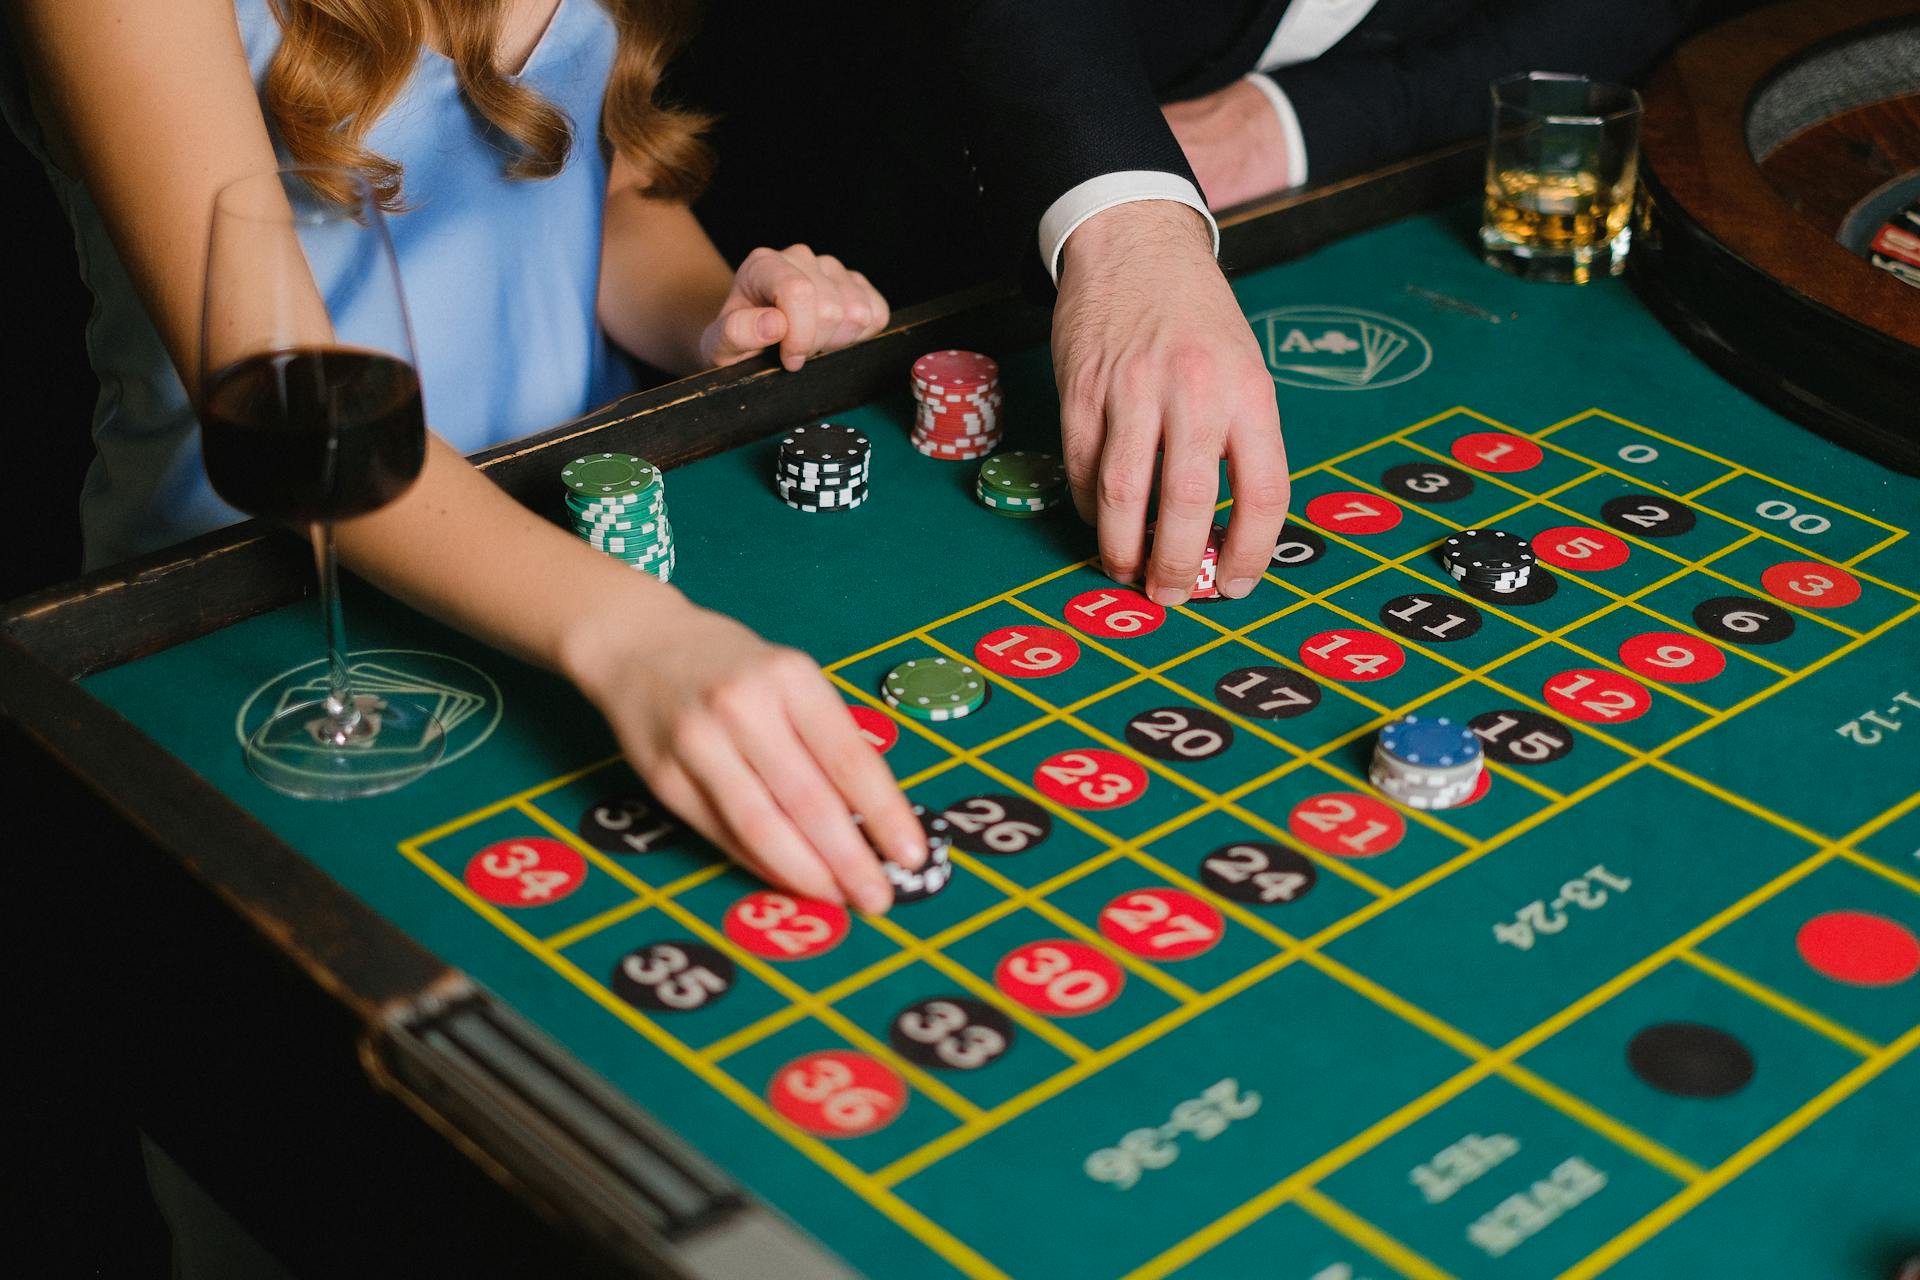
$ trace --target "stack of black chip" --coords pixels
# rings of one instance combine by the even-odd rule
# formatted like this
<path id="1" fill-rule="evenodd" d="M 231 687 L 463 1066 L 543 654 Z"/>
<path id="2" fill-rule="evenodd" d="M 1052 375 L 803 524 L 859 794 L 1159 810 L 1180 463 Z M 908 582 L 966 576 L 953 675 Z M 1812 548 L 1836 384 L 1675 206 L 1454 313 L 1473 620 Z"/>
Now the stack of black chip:
<path id="1" fill-rule="evenodd" d="M 783 502 L 797 510 L 812 512 L 848 510 L 863 504 L 869 493 L 870 440 L 857 429 L 826 424 L 798 427 L 781 440 L 774 482 Z"/>
<path id="2" fill-rule="evenodd" d="M 1525 586 L 1536 560 L 1527 540 L 1498 529 L 1468 529 L 1447 538 L 1440 550 L 1440 560 L 1455 580 L 1481 589 L 1503 594 L 1518 591 Z"/>

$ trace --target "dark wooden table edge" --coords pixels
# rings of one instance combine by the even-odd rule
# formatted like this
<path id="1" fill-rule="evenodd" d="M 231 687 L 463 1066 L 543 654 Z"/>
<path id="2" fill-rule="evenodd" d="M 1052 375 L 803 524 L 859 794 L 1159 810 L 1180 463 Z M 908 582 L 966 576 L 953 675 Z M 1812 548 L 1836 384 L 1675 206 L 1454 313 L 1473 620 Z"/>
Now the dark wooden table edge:
<path id="1" fill-rule="evenodd" d="M 74 682 L 82 675 L 119 665 L 298 599 L 307 592 L 311 567 L 301 542 L 250 523 L 105 569 L 0 606 L 0 710 L 38 749 L 137 829 L 148 846 L 224 903 L 366 1029 L 360 1051 L 373 1077 L 383 1074 L 381 1038 L 416 1003 L 434 1004 L 463 978 L 309 862 L 188 767 Z M 572 450 L 637 447 L 642 430 L 664 420 L 669 431 L 649 436 L 646 453 L 672 466 L 894 391 L 911 357 L 936 346 L 1019 347 L 1045 335 L 1046 310 L 1006 289 L 984 288 L 905 310 L 885 333 L 859 347 L 818 359 L 799 374 L 785 374 L 769 359 L 708 373 L 636 394 L 534 438 L 483 453 L 474 460 L 505 489 L 537 509 L 547 504 L 555 459 Z M 1478 182 L 1480 147 L 1464 143 L 1370 174 L 1230 212 L 1221 218 L 1223 265 L 1244 271 L 1302 255 L 1333 240 L 1459 199 Z M 503 1173 L 476 1147 L 455 1143 L 496 1177 Z"/>

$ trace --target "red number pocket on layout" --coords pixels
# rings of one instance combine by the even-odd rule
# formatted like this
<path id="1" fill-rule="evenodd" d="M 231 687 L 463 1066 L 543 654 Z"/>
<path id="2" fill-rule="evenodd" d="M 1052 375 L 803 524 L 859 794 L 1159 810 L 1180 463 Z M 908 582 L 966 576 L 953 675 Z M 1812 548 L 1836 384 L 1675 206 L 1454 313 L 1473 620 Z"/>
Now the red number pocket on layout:
<path id="1" fill-rule="evenodd" d="M 1316 674 L 1347 682 L 1362 682 L 1382 679 L 1399 671 L 1404 666 L 1406 654 L 1400 645 L 1390 638 L 1367 631 L 1348 629 L 1336 629 L 1315 634 L 1302 643 L 1299 653 L 1301 663 Z"/>
<path id="2" fill-rule="evenodd" d="M 995 971 L 995 983 L 1006 996 L 1037 1012 L 1053 1017 L 1079 1016 L 1104 1008 L 1117 998 L 1124 984 L 1124 973 L 1118 963 L 1097 948 L 1081 942 L 1061 939 L 1047 939 L 1026 944 L 1004 955 Z"/>
<path id="3" fill-rule="evenodd" d="M 1070 623 L 1092 636 L 1121 639 L 1153 632 L 1165 622 L 1166 610 L 1138 592 L 1119 587 L 1090 590 L 1074 597 L 1064 606 L 1063 617 Z"/>
<path id="4" fill-rule="evenodd" d="M 1688 633 L 1657 631 L 1633 636 L 1622 643 L 1619 652 L 1620 661 L 1637 675 L 1667 683 L 1697 683 L 1722 674 L 1727 664 L 1724 652 L 1706 640 Z"/>
<path id="5" fill-rule="evenodd" d="M 1803 924 L 1796 936 L 1796 949 L 1807 964 L 1823 976 L 1843 984 L 1871 987 L 1889 986 L 1908 981 L 1920 972 L 1920 938 L 1903 924 L 1876 914 L 1853 911 L 1836 911 L 1816 915 Z"/>
<path id="6" fill-rule="evenodd" d="M 1086 748 L 1057 753 L 1040 763 L 1034 775 L 1034 784 L 1042 793 L 1059 803 L 1078 809 L 1111 809 L 1130 803 L 1144 793 L 1148 783 L 1147 773 L 1140 764 L 1121 754 L 1101 749 Z"/>
<path id="7" fill-rule="evenodd" d="M 796 897 L 775 891 L 754 891 L 735 902 L 724 917 L 725 934 L 749 953 L 777 961 L 798 960 L 820 955 L 834 948 L 846 937 L 850 922 L 846 909 L 825 901 Z"/>
<path id="8" fill-rule="evenodd" d="M 1762 586 L 1777 599 L 1806 608 L 1818 609 L 1843 607 L 1858 600 L 1861 594 L 1860 582 L 1844 569 L 1814 561 L 1788 561 L 1771 566 L 1762 573 Z"/>
<path id="9" fill-rule="evenodd" d="M 904 1110 L 908 1095 L 904 1081 L 884 1064 L 863 1054 L 842 1050 L 824 1050 L 804 1055 L 779 1070 L 768 1087 L 768 1101 L 786 1119 L 814 1135 L 831 1138 L 857 1137 L 882 1129 Z"/>
<path id="10" fill-rule="evenodd" d="M 892 719 L 876 709 L 865 705 L 849 705 L 849 712 L 862 738 L 878 752 L 884 754 L 898 742 L 898 727 Z"/>
<path id="11" fill-rule="evenodd" d="M 1296 805 L 1289 815 L 1288 826 L 1294 836 L 1318 851 L 1345 858 L 1364 858 L 1376 856 L 1395 848 L 1405 836 L 1405 821 L 1395 809 L 1373 795 L 1353 792 L 1333 792 L 1310 796 Z"/>
<path id="12" fill-rule="evenodd" d="M 1013 678 L 1038 678 L 1055 675 L 1072 667 L 1080 659 L 1080 646 L 1070 634 L 1056 628 L 1035 624 L 1022 624 L 999 628 L 984 635 L 975 643 L 974 658 L 979 665 L 992 672 Z"/>
<path id="13" fill-rule="evenodd" d="M 565 842 L 541 837 L 502 841 L 480 851 L 466 864 L 465 879 L 467 886 L 488 901 L 503 906 L 521 908 L 547 905 L 571 894 L 584 880 L 588 869 L 581 854 Z"/>
<path id="14" fill-rule="evenodd" d="M 1630 678 L 1603 668 L 1576 668 L 1563 672 L 1547 681 L 1543 691 L 1545 699 L 1554 710 L 1578 720 L 1599 724 L 1618 723 L 1638 718 L 1651 708 L 1651 694 L 1645 686 Z"/>
<path id="15" fill-rule="evenodd" d="M 1304 512 L 1308 521 L 1322 529 L 1338 534 L 1365 535 L 1388 531 L 1402 522 L 1403 509 L 1387 498 L 1361 491 L 1336 491 L 1310 499 Z"/>
<path id="16" fill-rule="evenodd" d="M 1217 945 L 1224 930 L 1224 919 L 1217 909 L 1199 897 L 1171 888 L 1148 888 L 1119 895 L 1104 907 L 1098 923 L 1103 934 L 1112 942 L 1135 955 L 1157 961 L 1185 959 L 1202 953 Z"/>
<path id="17" fill-rule="evenodd" d="M 1486 431 L 1466 434 L 1456 439 L 1451 446 L 1452 457 L 1464 464 L 1489 473 L 1510 473 L 1530 469 L 1540 464 L 1544 455 L 1539 444 L 1524 437 L 1504 432 Z"/>
<path id="18" fill-rule="evenodd" d="M 1532 549 L 1538 561 L 1561 569 L 1580 572 L 1606 571 L 1618 567 L 1626 562 L 1630 554 L 1630 546 L 1614 533 L 1584 525 L 1568 525 L 1544 529 L 1531 540 Z"/>

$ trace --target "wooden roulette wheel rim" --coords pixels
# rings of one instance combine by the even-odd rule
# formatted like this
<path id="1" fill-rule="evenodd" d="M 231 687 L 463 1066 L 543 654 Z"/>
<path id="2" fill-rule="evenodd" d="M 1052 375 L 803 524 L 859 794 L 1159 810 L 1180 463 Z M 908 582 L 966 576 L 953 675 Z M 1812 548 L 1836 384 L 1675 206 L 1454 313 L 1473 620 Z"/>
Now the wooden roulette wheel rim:
<path id="1" fill-rule="evenodd" d="M 1646 91 L 1642 133 L 1642 209 L 1629 275 L 1652 310 L 1712 367 L 1780 412 L 1890 466 L 1920 475 L 1920 291 L 1850 251 L 1833 234 L 1834 210 L 1887 194 L 1900 182 L 1920 187 L 1920 2 L 1913 0 L 1795 0 L 1738 17 L 1689 40 L 1655 73 Z M 1884 170 L 1882 190 L 1849 191 Z"/>

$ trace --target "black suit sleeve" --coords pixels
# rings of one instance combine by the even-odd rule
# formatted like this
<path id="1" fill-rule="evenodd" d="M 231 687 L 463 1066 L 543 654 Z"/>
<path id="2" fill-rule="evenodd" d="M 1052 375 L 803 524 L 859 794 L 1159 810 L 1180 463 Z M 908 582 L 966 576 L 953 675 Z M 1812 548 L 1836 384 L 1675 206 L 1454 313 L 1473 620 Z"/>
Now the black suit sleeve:
<path id="1" fill-rule="evenodd" d="M 1040 217 L 1057 198 L 1085 180 L 1116 171 L 1157 170 L 1193 180 L 1192 172 L 1158 108 L 1125 0 L 959 0 L 941 5 L 922 5 L 927 57 L 950 59 L 962 126 L 997 242 L 1025 272 L 1038 260 L 1036 233 Z"/>
<path id="2" fill-rule="evenodd" d="M 1344 177 L 1447 142 L 1484 132 L 1490 124 L 1489 80 L 1517 71 L 1542 70 L 1581 73 L 1612 80 L 1636 79 L 1682 31 L 1693 4 L 1688 0 L 1483 0 L 1446 30 L 1401 40 L 1367 22 L 1319 60 L 1270 73 L 1298 114 L 1312 181 Z"/>

